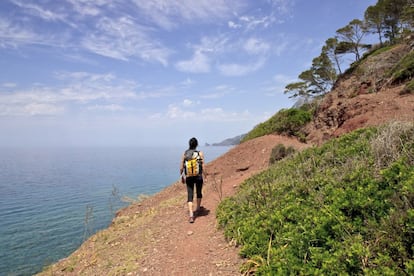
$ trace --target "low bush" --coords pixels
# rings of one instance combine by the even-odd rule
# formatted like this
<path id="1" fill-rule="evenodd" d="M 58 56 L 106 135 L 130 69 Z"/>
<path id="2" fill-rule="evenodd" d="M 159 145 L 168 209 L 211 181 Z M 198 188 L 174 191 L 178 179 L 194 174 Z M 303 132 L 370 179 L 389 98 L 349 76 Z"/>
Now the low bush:
<path id="1" fill-rule="evenodd" d="M 222 201 L 217 210 L 218 224 L 224 228 L 225 236 L 240 245 L 240 254 L 248 260 L 243 267 L 244 272 L 253 272 L 258 275 L 414 275 L 414 153 L 414 124 L 400 125 L 396 124 L 380 128 L 370 128 L 356 131 L 329 142 L 320 147 L 307 149 L 277 163 L 265 171 L 245 181 L 236 195 Z"/>
<path id="2" fill-rule="evenodd" d="M 392 83 L 397 84 L 404 82 L 404 81 L 412 79 L 414 75 L 414 52 L 411 52 L 408 54 L 403 58 L 401 60 L 392 70 L 391 72 L 392 76 Z"/>
<path id="3" fill-rule="evenodd" d="M 400 93 L 400 95 L 414 94 L 414 79 L 413 79 L 407 83 L 404 88 Z"/>
<path id="4" fill-rule="evenodd" d="M 273 164 L 280 160 L 290 155 L 295 152 L 295 149 L 291 146 L 290 145 L 287 149 L 283 144 L 278 144 L 272 149 L 269 161 L 270 164 Z"/>
<path id="5" fill-rule="evenodd" d="M 269 134 L 275 134 L 273 133 L 281 134 L 298 137 L 304 140 L 304 135 L 301 131 L 301 128 L 309 122 L 311 121 L 312 115 L 312 110 L 309 105 L 305 105 L 300 108 L 296 108 L 284 109 L 281 110 L 265 122 L 261 123 L 255 127 L 243 138 L 241 142 L 243 142 L 259 137 Z"/>

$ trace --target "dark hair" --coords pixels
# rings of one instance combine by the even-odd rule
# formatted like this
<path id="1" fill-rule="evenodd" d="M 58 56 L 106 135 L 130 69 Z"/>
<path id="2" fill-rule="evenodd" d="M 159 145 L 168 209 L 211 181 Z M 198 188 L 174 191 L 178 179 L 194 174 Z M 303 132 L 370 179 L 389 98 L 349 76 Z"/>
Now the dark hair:
<path id="1" fill-rule="evenodd" d="M 197 145 L 198 147 L 198 142 L 196 138 L 194 137 L 190 139 L 189 142 L 189 148 L 192 149 L 196 149 Z"/>

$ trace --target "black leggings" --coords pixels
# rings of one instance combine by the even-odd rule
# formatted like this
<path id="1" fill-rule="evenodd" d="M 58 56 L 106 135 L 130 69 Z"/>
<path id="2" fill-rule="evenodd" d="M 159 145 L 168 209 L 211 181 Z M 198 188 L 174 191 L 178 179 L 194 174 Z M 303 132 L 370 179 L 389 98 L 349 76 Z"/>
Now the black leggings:
<path id="1" fill-rule="evenodd" d="M 187 177 L 186 180 L 187 190 L 188 198 L 187 202 L 193 202 L 194 190 L 194 185 L 196 186 L 196 190 L 197 198 L 202 198 L 202 192 L 203 180 L 202 176 L 196 176 L 192 177 Z"/>

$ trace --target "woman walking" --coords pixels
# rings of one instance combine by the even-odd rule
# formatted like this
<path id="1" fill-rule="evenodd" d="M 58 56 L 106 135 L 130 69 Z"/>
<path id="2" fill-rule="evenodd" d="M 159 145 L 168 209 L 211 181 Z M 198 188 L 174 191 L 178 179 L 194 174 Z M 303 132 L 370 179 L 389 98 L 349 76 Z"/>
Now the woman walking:
<path id="1" fill-rule="evenodd" d="M 182 176 L 185 175 L 185 181 L 187 188 L 187 199 L 189 214 L 189 222 L 192 223 L 194 222 L 195 215 L 201 211 L 202 190 L 203 184 L 203 175 L 204 157 L 203 152 L 197 150 L 198 143 L 197 139 L 193 137 L 189 141 L 189 148 L 184 153 L 181 160 L 180 167 L 180 173 Z M 193 207 L 194 187 L 196 188 L 196 193 L 197 197 L 196 202 L 196 209 L 197 210 L 193 211 Z"/>

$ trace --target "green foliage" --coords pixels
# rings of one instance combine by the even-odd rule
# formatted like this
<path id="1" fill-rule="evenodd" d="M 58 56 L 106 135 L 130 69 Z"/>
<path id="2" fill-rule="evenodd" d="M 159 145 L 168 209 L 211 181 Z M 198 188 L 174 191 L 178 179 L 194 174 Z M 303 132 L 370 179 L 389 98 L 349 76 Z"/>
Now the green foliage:
<path id="1" fill-rule="evenodd" d="M 291 146 L 290 145 L 287 149 L 283 144 L 278 144 L 272 149 L 269 161 L 270 164 L 273 164 L 282 159 L 294 153 L 295 151 L 295 149 Z"/>
<path id="2" fill-rule="evenodd" d="M 384 30 L 385 10 L 382 5 L 377 4 L 377 5 L 368 7 L 364 14 L 364 20 L 367 30 L 372 33 L 377 33 L 381 45 L 382 43 L 382 34 Z"/>
<path id="3" fill-rule="evenodd" d="M 388 51 L 395 47 L 395 45 L 388 45 L 386 46 L 380 46 L 377 48 L 372 49 L 372 50 L 365 53 L 364 54 L 359 60 L 352 63 L 349 68 L 345 71 L 343 75 L 350 75 L 354 73 L 358 75 L 360 75 L 364 73 L 357 70 L 362 70 L 360 65 L 364 63 L 368 58 L 369 57 L 375 56 Z"/>
<path id="4" fill-rule="evenodd" d="M 380 54 L 388 51 L 395 47 L 395 45 L 388 45 L 386 46 L 380 47 L 370 52 L 366 55 L 367 57 L 370 56 L 376 56 Z"/>
<path id="5" fill-rule="evenodd" d="M 334 38 L 330 38 L 326 40 L 325 44 L 322 48 L 322 53 L 325 53 L 330 60 L 331 60 L 332 64 L 336 66 L 337 72 L 337 74 L 342 74 L 342 71 L 340 65 L 340 60 L 339 56 L 336 51 L 336 49 L 338 46 L 339 42 L 337 38 L 335 36 Z"/>
<path id="6" fill-rule="evenodd" d="M 309 95 L 308 90 L 309 84 L 305 81 L 301 81 L 292 83 L 286 85 L 284 93 L 289 93 L 292 95 L 288 97 L 290 98 L 301 97 L 305 97 Z"/>
<path id="7" fill-rule="evenodd" d="M 412 78 L 414 74 L 414 52 L 411 52 L 408 54 L 393 68 L 392 73 L 392 83 L 399 83 L 403 82 Z"/>
<path id="8" fill-rule="evenodd" d="M 245 269 L 258 275 L 353 275 L 357 274 L 382 275 L 396 275 L 411 274 L 414 270 L 413 253 L 414 245 L 414 143 L 412 138 L 414 133 L 414 124 L 394 124 L 385 127 L 361 129 L 331 141 L 320 147 L 308 149 L 278 162 L 267 170 L 245 181 L 236 196 L 226 199 L 220 204 L 217 213 L 218 222 L 224 229 L 226 237 L 233 240 L 241 246 L 240 254 L 250 260 L 246 264 Z"/>
<path id="9" fill-rule="evenodd" d="M 337 77 L 335 68 L 330 58 L 326 48 L 324 48 L 320 56 L 313 59 L 311 68 L 301 73 L 299 76 L 300 81 L 294 83 L 288 84 L 285 88 L 285 93 L 289 93 L 294 94 L 290 97 L 305 96 L 312 96 L 316 95 L 325 94 L 330 90 L 334 83 Z"/>
<path id="10" fill-rule="evenodd" d="M 407 83 L 405 87 L 401 92 L 400 94 L 402 95 L 409 94 L 413 94 L 414 92 L 414 79 L 411 80 L 411 81 Z"/>
<path id="11" fill-rule="evenodd" d="M 309 105 L 305 105 L 300 108 L 296 108 L 284 109 L 281 110 L 265 122 L 261 123 L 254 128 L 243 138 L 241 142 L 244 142 L 254 138 L 260 137 L 269 134 L 275 133 L 301 137 L 305 135 L 301 132 L 301 128 L 312 119 L 312 112 L 309 108 Z"/>
<path id="12" fill-rule="evenodd" d="M 356 61 L 360 59 L 360 52 L 363 45 L 361 43 L 363 37 L 365 36 L 366 32 L 363 21 L 358 19 L 354 19 L 346 26 L 341 28 L 336 31 L 338 38 L 340 38 L 340 41 L 338 45 L 337 51 L 341 50 L 340 53 L 351 53 L 355 54 L 355 59 Z"/>

